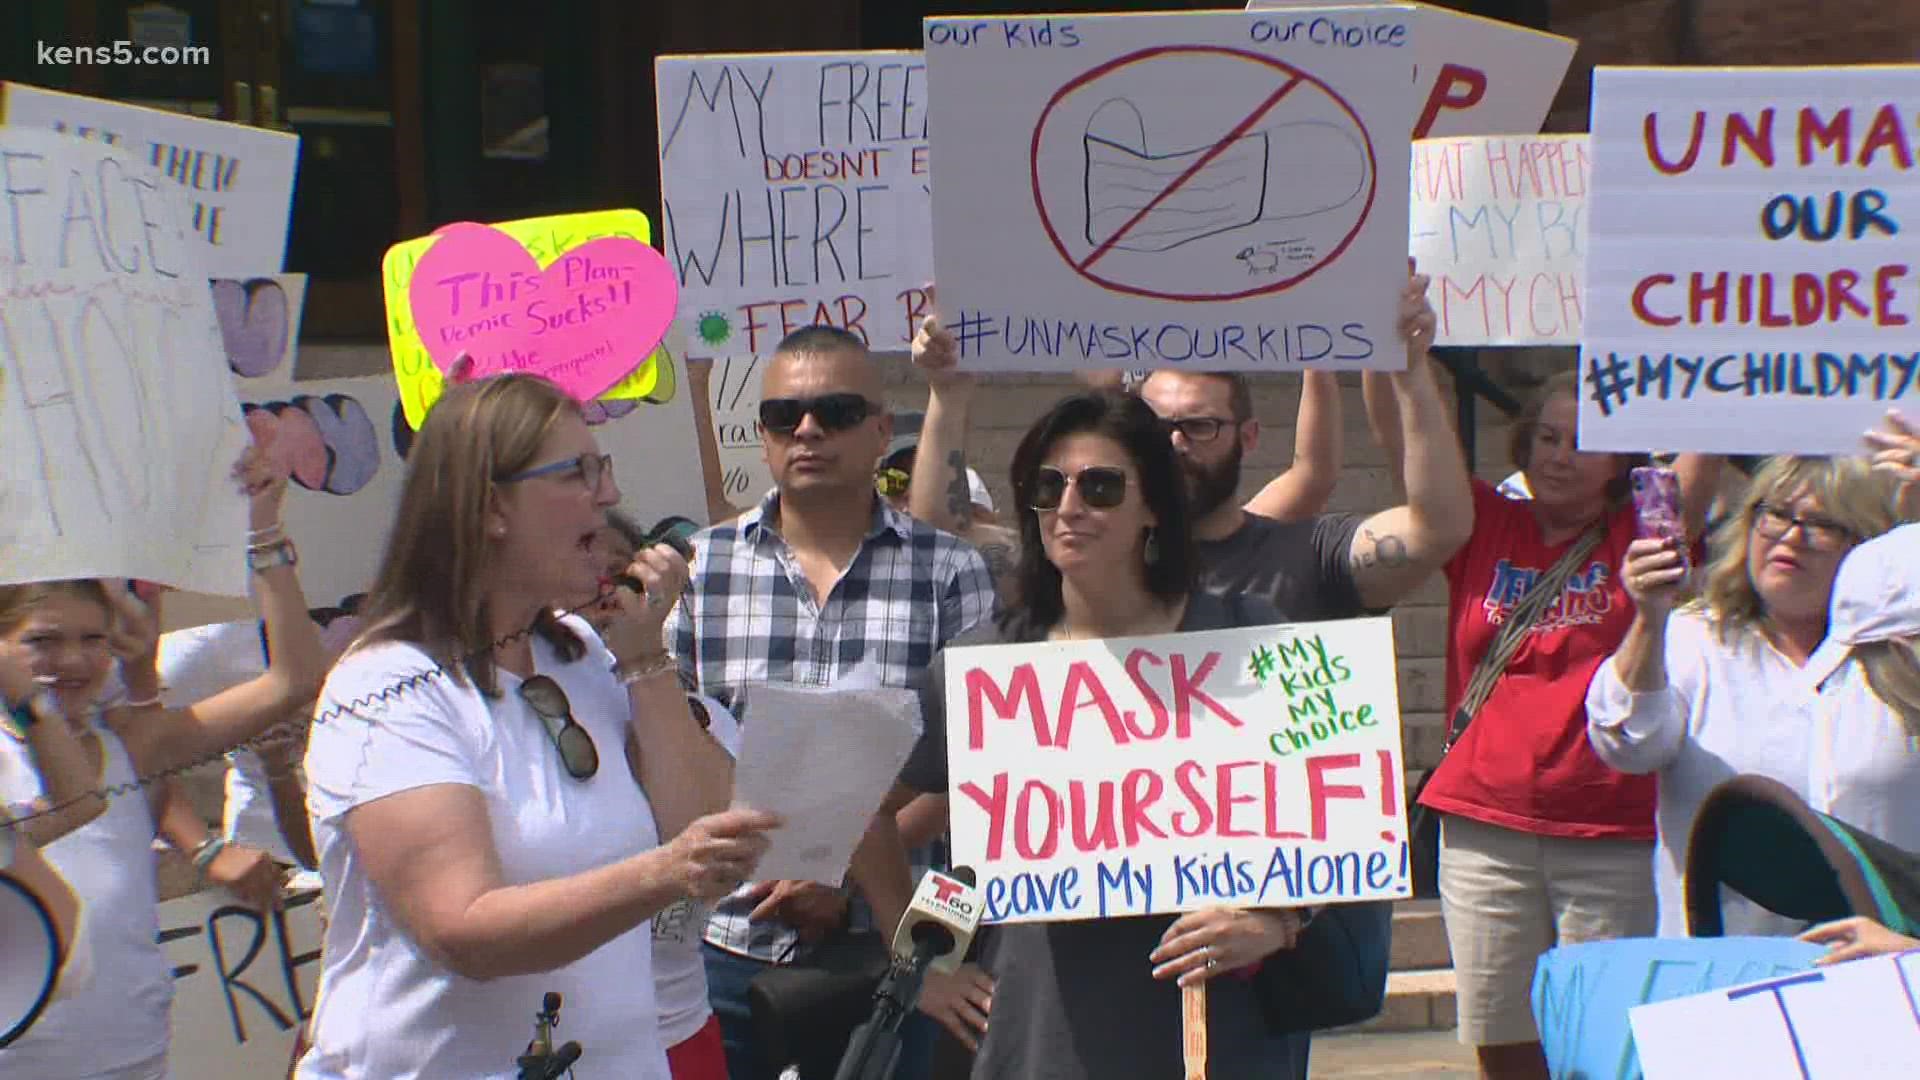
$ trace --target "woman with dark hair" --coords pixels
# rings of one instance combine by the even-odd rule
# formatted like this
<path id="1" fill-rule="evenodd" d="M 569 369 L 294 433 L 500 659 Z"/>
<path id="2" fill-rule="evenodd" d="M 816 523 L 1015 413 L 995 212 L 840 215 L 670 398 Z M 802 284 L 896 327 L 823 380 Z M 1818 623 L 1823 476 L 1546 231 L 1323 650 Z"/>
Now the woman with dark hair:
<path id="1" fill-rule="evenodd" d="M 751 875 L 775 819 L 756 811 L 725 811 L 731 764 L 695 721 L 662 638 L 662 621 L 687 580 L 684 560 L 664 546 L 638 552 L 626 570 L 645 590 L 621 589 L 603 635 L 553 604 L 593 595 L 605 569 L 595 543 L 620 492 L 576 401 L 544 378 L 510 375 L 453 385 L 428 413 L 410 453 L 397 518 L 363 616 L 365 630 L 329 676 L 307 754 L 310 812 L 331 912 L 310 1050 L 298 1069 L 304 1079 L 511 1077 L 545 993 L 562 994 L 564 1036 L 585 1049 L 575 1075 L 668 1080 L 653 992 L 649 920 L 679 900 L 722 897 Z"/>
<path id="2" fill-rule="evenodd" d="M 1481 1075 L 1489 1080 L 1546 1080 L 1547 1067 L 1529 1001 L 1537 957 L 1557 944 L 1652 934 L 1654 924 L 1652 861 L 1654 787 L 1647 779 L 1609 769 L 1588 743 L 1585 690 L 1594 672 L 1626 634 L 1634 609 L 1615 572 L 1637 530 L 1627 483 L 1639 456 L 1582 451 L 1576 444 L 1580 384 L 1570 370 L 1551 377 L 1514 422 L 1509 450 L 1533 498 L 1515 499 L 1473 480 L 1471 539 L 1444 565 L 1449 592 L 1446 716 L 1449 748 L 1419 794 L 1421 804 L 1440 815 L 1439 892 L 1458 983 L 1460 1040 L 1477 1048 Z M 1699 537 L 1720 461 L 1690 454 L 1677 462 L 1687 536 Z M 1488 657 L 1536 581 L 1559 579 L 1506 655 Z M 1392 462 L 1399 462 L 1399 420 L 1389 399 L 1368 395 L 1369 422 Z"/>
<path id="3" fill-rule="evenodd" d="M 955 645 L 1121 638 L 1280 623 L 1281 616 L 1261 599 L 1215 597 L 1195 590 L 1195 555 L 1183 478 L 1172 444 L 1153 410 L 1137 397 L 1108 392 L 1067 397 L 1034 424 L 1013 455 L 1012 478 L 1023 544 L 1016 574 L 1020 604 L 1004 611 L 996 629 L 956 640 Z M 968 964 L 955 977 L 930 979 L 920 1005 L 977 1053 L 972 1075 L 997 1079 L 1178 1075 L 1182 1066 L 1179 986 L 1243 972 L 1293 944 L 1305 921 L 1302 912 L 1219 907 L 1186 914 L 994 927 L 984 938 L 979 968 Z M 1209 1053 L 1214 1075 L 1277 1080 L 1303 1079 L 1305 1041 L 1269 1031 L 1249 982 L 1227 976 L 1209 984 Z M 905 788 L 945 793 L 944 662 L 937 658 L 929 673 L 925 734 L 901 778 Z"/>

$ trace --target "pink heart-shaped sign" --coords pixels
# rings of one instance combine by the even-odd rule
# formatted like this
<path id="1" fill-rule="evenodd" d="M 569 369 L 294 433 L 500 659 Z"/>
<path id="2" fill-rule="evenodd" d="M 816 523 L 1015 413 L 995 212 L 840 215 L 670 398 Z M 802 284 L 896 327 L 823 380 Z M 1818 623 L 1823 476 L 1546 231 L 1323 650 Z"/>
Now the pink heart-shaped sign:
<path id="1" fill-rule="evenodd" d="M 415 325 L 434 365 L 445 374 L 463 351 L 473 359 L 472 378 L 519 370 L 546 376 L 582 402 L 596 398 L 646 361 L 666 334 L 677 305 L 677 283 L 669 262 L 649 245 L 628 237 L 601 237 L 564 252 L 543 271 L 529 252 L 510 235 L 486 225 L 463 223 L 443 227 L 416 267 L 409 286 L 409 301 Z"/>

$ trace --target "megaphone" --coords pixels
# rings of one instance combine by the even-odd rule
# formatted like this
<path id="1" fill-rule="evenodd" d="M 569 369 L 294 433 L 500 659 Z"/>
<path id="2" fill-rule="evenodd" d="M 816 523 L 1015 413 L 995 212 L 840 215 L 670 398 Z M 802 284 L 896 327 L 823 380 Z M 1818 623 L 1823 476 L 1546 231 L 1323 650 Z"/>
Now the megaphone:
<path id="1" fill-rule="evenodd" d="M 55 991 L 72 992 L 91 974 L 84 948 L 74 948 L 80 936 L 81 904 L 71 888 L 31 844 L 17 837 L 12 829 L 0 827 L 0 1049 L 9 1045 L 26 1032 L 57 995 Z"/>

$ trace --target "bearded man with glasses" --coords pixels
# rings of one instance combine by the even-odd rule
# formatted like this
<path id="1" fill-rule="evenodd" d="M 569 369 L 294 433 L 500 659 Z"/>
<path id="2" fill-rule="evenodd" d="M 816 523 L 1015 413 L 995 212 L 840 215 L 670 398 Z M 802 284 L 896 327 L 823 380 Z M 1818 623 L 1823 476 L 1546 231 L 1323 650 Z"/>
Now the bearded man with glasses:
<path id="1" fill-rule="evenodd" d="M 818 325 L 798 330 L 781 341 L 765 371 L 759 415 L 765 458 L 776 487 L 757 508 L 696 535 L 692 585 L 668 621 L 669 647 L 699 690 L 726 705 L 745 726 L 778 718 L 753 716 L 749 683 L 781 682 L 830 686 L 847 677 L 877 678 L 885 687 L 912 688 L 941 646 L 981 622 L 994 607 L 993 582 L 981 555 L 956 537 L 894 510 L 875 490 L 875 471 L 893 433 L 880 373 L 859 336 Z M 867 918 L 842 890 L 814 883 L 785 881 L 751 884 L 717 905 L 705 932 L 709 985 L 734 1080 L 771 1080 L 782 1063 L 762 1061 L 755 1045 L 748 991 L 754 976 Z M 916 849 L 915 872 L 928 864 L 926 846 L 946 831 L 945 797 L 925 796 L 894 815 L 877 815 L 853 860 L 850 876 L 868 903 L 874 925 L 889 936 L 906 909 L 913 886 L 898 845 Z M 924 1076 L 932 1031 L 918 1017 L 900 1056 L 899 1080 Z"/>

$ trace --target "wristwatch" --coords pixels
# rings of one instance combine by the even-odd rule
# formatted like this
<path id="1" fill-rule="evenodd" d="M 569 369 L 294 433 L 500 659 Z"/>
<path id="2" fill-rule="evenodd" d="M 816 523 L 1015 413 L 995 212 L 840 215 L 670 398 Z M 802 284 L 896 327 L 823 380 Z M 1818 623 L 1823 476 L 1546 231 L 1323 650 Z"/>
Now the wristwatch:
<path id="1" fill-rule="evenodd" d="M 261 547 L 250 547 L 246 553 L 246 560 L 249 571 L 257 573 L 280 566 L 296 567 L 298 561 L 297 552 L 292 541 L 284 539 L 275 543 Z"/>

